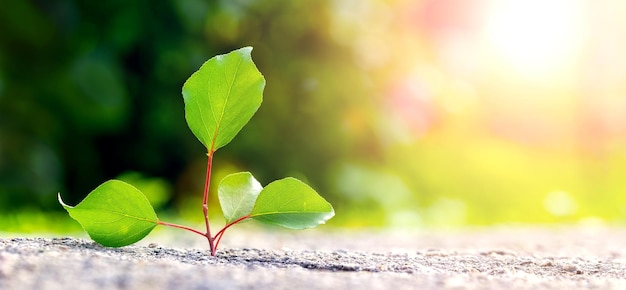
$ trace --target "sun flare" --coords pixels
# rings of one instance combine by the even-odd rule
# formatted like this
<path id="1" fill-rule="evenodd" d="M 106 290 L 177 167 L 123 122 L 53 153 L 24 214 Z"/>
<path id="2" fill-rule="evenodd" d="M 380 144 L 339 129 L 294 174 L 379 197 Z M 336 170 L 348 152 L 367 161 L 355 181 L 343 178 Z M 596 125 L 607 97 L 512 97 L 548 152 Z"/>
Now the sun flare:
<path id="1" fill-rule="evenodd" d="M 524 75 L 546 75 L 565 70 L 576 62 L 576 56 L 581 47 L 584 22 L 582 18 L 583 2 L 578 0 L 512 0 L 506 1 L 501 0 L 490 2 L 484 26 L 486 40 L 498 61 L 503 63 L 508 67 Z"/>

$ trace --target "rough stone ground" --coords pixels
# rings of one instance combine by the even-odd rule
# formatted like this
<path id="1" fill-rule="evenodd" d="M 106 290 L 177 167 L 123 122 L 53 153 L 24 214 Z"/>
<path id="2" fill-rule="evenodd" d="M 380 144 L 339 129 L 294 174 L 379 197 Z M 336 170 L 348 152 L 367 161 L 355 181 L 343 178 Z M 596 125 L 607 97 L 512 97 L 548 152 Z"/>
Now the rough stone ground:
<path id="1" fill-rule="evenodd" d="M 206 242 L 194 235 L 174 230 L 161 231 L 136 245 L 120 248 L 105 248 L 89 240 L 64 237 L 0 237 L 0 289 L 503 289 L 626 289 L 626 228 L 606 227 L 562 227 L 558 228 L 494 228 L 444 232 L 360 232 L 338 231 L 328 232 L 316 230 L 289 232 L 260 231 L 247 229 L 228 232 L 216 257 L 210 257 Z"/>

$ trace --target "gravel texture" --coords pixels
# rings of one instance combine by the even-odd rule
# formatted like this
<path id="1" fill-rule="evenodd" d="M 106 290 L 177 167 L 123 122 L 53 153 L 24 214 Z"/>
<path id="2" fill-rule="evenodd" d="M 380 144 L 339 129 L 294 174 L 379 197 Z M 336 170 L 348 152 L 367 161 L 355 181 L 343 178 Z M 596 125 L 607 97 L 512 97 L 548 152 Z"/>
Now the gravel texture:
<path id="1" fill-rule="evenodd" d="M 105 248 L 89 240 L 64 237 L 0 237 L 0 289 L 395 289 L 626 289 L 626 229 L 606 227 L 571 227 L 567 228 L 497 228 L 447 232 L 423 232 L 417 233 L 383 232 L 312 231 L 291 233 L 249 230 L 225 237 L 217 256 L 212 258 L 205 243 L 200 238 L 184 234 L 175 236 L 162 232 L 136 245 L 120 248 Z"/>

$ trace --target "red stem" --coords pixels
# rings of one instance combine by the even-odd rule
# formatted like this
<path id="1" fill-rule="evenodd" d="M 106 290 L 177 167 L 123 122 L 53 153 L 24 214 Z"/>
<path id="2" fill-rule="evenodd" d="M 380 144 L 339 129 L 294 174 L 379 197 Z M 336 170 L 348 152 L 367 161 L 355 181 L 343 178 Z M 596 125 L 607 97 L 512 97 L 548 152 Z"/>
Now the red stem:
<path id="1" fill-rule="evenodd" d="M 211 233 L 210 228 L 208 210 L 208 197 L 210 184 L 211 172 L 212 163 L 213 155 L 214 151 L 210 151 L 207 155 L 208 155 L 207 169 L 206 176 L 204 192 L 203 199 L 203 204 L 202 206 L 205 223 L 206 229 L 206 237 L 209 243 L 210 248 L 212 256 L 215 256 L 216 251 L 216 247 L 214 245 L 214 238 L 211 237 Z"/>
<path id="2" fill-rule="evenodd" d="M 213 237 L 211 236 L 209 219 L 208 210 L 208 197 L 210 185 L 211 172 L 213 155 L 214 151 L 210 151 L 207 155 L 208 155 L 208 159 L 206 176 L 202 207 L 204 216 L 206 229 L 206 234 L 199 231 L 189 227 L 181 225 L 166 222 L 158 221 L 157 224 L 186 230 L 197 234 L 206 237 L 209 243 L 210 247 L 211 255 L 214 256 L 216 255 L 217 248 L 222 238 L 225 231 L 232 226 L 246 219 L 250 218 L 250 215 L 243 216 L 230 223 L 226 225 Z"/>
<path id="3" fill-rule="evenodd" d="M 160 225 L 166 226 L 183 229 L 206 237 L 206 234 L 192 228 L 185 226 L 171 223 L 160 221 L 158 221 L 157 224 Z"/>
<path id="4" fill-rule="evenodd" d="M 217 249 L 218 246 L 224 233 L 227 229 L 233 225 L 238 223 L 248 218 L 250 218 L 250 215 L 246 215 L 230 223 L 225 226 L 215 235 L 214 239 L 216 239 L 215 248 Z"/>

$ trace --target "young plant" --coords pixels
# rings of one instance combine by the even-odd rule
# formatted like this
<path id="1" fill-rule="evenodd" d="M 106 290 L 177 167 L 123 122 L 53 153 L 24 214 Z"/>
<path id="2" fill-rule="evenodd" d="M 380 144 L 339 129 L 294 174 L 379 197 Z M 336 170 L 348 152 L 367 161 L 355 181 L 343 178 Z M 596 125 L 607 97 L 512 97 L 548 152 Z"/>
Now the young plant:
<path id="1" fill-rule="evenodd" d="M 302 229 L 311 228 L 324 223 L 334 215 L 333 207 L 314 190 L 303 182 L 291 177 L 275 181 L 264 187 L 248 172 L 234 173 L 223 178 L 218 187 L 218 198 L 226 221 L 224 227 L 212 235 L 209 221 L 208 202 L 213 156 L 218 149 L 228 144 L 251 118 L 260 106 L 266 81 L 251 59 L 252 47 L 245 47 L 226 54 L 213 57 L 203 64 L 184 84 L 182 91 L 185 107 L 185 117 L 188 125 L 192 132 L 207 149 L 208 161 L 203 195 L 202 210 L 206 228 L 204 232 L 185 226 L 161 221 L 143 193 L 131 185 L 120 180 L 108 180 L 92 191 L 84 200 L 74 207 L 66 205 L 58 194 L 58 200 L 72 218 L 79 222 L 93 240 L 105 246 L 118 247 L 132 244 L 144 238 L 158 225 L 182 229 L 206 237 L 213 257 L 225 231 L 235 224 L 252 219 L 293 229 Z"/>

